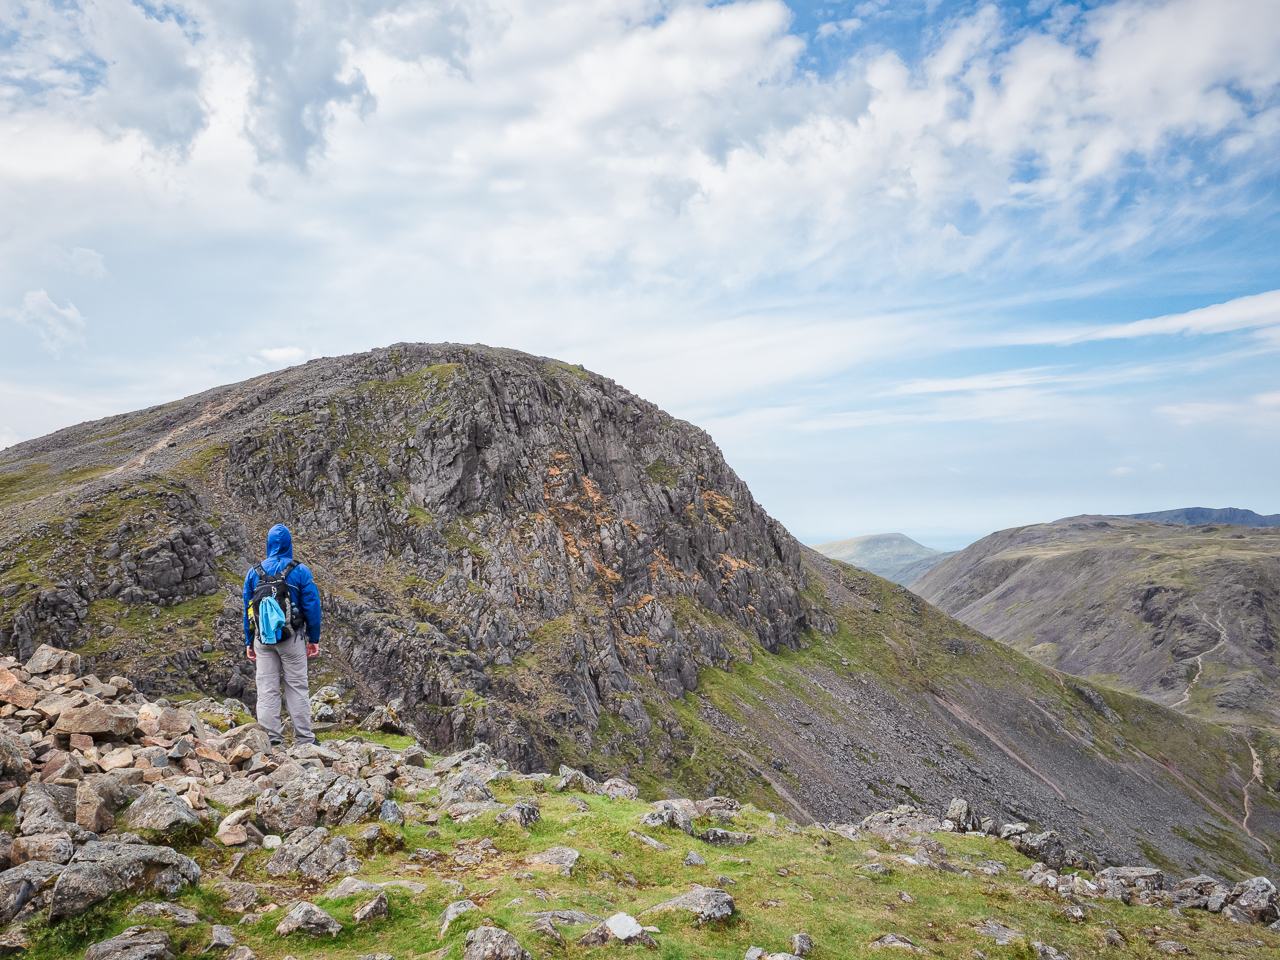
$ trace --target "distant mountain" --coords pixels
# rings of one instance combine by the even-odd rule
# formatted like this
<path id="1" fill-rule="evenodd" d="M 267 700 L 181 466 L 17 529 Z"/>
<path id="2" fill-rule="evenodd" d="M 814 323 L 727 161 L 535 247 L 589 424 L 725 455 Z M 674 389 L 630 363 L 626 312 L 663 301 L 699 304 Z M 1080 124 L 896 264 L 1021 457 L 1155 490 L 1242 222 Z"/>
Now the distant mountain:
<path id="1" fill-rule="evenodd" d="M 1055 668 L 1138 692 L 1167 705 L 1215 721 L 1280 726 L 1280 529 L 1224 525 L 1207 529 L 1121 517 L 1083 516 L 993 533 L 940 564 L 911 586 L 915 593 L 969 625 Z"/>
<path id="2" fill-rule="evenodd" d="M 817 545 L 813 549 L 829 558 L 843 561 L 903 585 L 907 585 L 953 554 L 928 548 L 900 533 L 886 533 L 850 538 Z"/>
<path id="3" fill-rule="evenodd" d="M 1251 510 L 1235 508 L 1215 508 L 1191 507 L 1178 509 L 1131 515 L 1124 515 L 1130 518 L 1186 525 L 1226 524 L 1238 526 L 1263 527 L 1273 527 L 1280 526 L 1280 514 L 1261 515 Z"/>

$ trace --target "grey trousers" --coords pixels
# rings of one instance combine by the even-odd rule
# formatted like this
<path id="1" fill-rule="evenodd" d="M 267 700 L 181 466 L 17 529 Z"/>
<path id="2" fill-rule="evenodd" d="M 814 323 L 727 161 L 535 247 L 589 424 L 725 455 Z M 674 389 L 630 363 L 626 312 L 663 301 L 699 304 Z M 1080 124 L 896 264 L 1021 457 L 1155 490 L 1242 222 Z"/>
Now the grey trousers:
<path id="1" fill-rule="evenodd" d="M 257 695 L 257 719 L 267 730 L 272 743 L 281 741 L 281 685 L 283 680 L 285 702 L 293 723 L 297 743 L 315 742 L 310 719 L 309 689 L 305 640 L 300 634 L 290 640 L 270 645 L 255 641 Z"/>

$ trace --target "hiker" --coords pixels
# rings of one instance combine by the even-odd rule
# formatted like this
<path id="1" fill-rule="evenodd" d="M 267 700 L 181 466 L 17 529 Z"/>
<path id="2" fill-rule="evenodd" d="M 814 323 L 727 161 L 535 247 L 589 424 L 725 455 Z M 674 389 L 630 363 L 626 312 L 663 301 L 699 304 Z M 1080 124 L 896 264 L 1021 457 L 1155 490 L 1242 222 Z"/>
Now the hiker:
<path id="1" fill-rule="evenodd" d="M 248 660 L 256 662 L 257 698 L 257 720 L 266 728 L 271 744 L 276 745 L 283 743 L 280 714 L 282 680 L 285 699 L 298 743 L 316 743 L 311 727 L 307 659 L 318 655 L 321 626 L 321 610 L 318 592 L 308 567 L 294 560 L 291 533 L 285 525 L 277 524 L 268 532 L 267 556 L 246 574 L 243 593 L 245 609 L 244 624 Z M 307 636 L 304 648 L 302 628 L 305 624 Z"/>

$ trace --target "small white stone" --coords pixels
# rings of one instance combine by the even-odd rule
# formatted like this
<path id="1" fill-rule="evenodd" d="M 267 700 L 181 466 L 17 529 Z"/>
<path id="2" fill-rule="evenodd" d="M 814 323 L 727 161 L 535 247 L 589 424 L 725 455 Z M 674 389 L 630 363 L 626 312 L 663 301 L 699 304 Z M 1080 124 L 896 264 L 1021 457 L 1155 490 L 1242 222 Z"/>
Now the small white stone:
<path id="1" fill-rule="evenodd" d="M 281 846 L 284 843 L 282 837 L 275 835 L 268 835 L 263 838 L 262 844 L 265 849 L 274 849 Z"/>
<path id="2" fill-rule="evenodd" d="M 643 932 L 643 928 L 635 918 L 625 912 L 620 912 L 608 918 L 605 923 L 613 937 L 626 941 L 638 936 Z"/>

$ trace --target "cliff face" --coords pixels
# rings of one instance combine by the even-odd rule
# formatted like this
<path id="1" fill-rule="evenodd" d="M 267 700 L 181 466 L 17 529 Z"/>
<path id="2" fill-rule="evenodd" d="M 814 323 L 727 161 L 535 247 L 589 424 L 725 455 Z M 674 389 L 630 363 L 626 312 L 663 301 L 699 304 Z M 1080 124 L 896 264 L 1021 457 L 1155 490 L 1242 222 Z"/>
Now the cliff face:
<path id="1" fill-rule="evenodd" d="M 1058 669 L 1120 684 L 1182 711 L 1223 722 L 1280 725 L 1280 553 L 1280 529 L 1213 525 L 1193 527 L 1128 518 L 1077 517 L 993 534 L 936 567 L 911 586 L 921 596 L 970 625 Z"/>
<path id="2" fill-rule="evenodd" d="M 1262 838 L 1280 834 L 1274 803 L 1259 779 L 1273 778 L 1273 744 L 1195 722 L 1137 699 L 1065 679 L 946 617 L 905 590 L 805 549 L 761 509 L 706 435 L 606 379 L 557 361 L 487 347 L 400 345 L 366 354 L 320 360 L 158 407 L 75 427 L 0 452 L 0 645 L 24 657 L 43 640 L 76 648 L 99 673 L 128 672 L 144 691 L 175 696 L 198 690 L 255 702 L 252 670 L 243 655 L 239 585 L 275 521 L 292 527 L 297 556 L 313 567 L 325 610 L 324 656 L 313 665 L 313 691 L 326 683 L 358 714 L 385 703 L 438 751 L 485 741 L 520 770 L 553 769 L 564 760 L 598 777 L 627 775 L 651 794 L 727 792 L 806 819 L 849 821 L 899 798 L 945 809 L 953 794 L 969 797 L 982 815 L 1053 825 L 1077 846 L 1111 862 L 1159 858 L 1235 871 L 1270 862 Z"/>
<path id="3" fill-rule="evenodd" d="M 50 546 L 52 567 L 80 566 L 80 580 L 52 582 L 17 611 L 7 640 L 22 653 L 44 639 L 78 646 L 95 639 L 83 616 L 89 602 L 100 597 L 127 608 L 162 606 L 218 593 L 214 569 L 220 559 L 229 584 L 255 557 L 252 545 L 274 521 L 290 525 L 300 557 L 312 564 L 323 587 L 335 651 L 369 700 L 401 699 L 438 741 L 495 736 L 517 764 L 547 763 L 547 737 L 596 735 L 602 711 L 648 737 L 654 725 L 644 701 L 676 698 L 696 687 L 699 668 L 752 659 L 752 643 L 770 652 L 799 646 L 806 631 L 836 632 L 834 618 L 801 596 L 807 582 L 799 545 L 758 506 L 707 435 L 609 381 L 567 364 L 506 350 L 406 344 L 357 358 L 321 361 L 159 408 L 80 427 L 6 451 L 14 509 L 8 512 L 16 531 L 27 517 L 24 552 Z M 66 542 L 49 543 L 48 499 L 23 495 L 45 489 L 74 497 L 81 509 L 63 523 Z M 248 669 L 233 662 L 223 690 L 244 695 Z M 233 639 L 238 618 L 231 598 L 216 627 Z M 505 700 L 534 704 L 524 724 L 512 721 Z M 112 655 L 143 647 L 121 635 L 105 645 Z M 157 540 L 157 525 L 176 528 Z"/>
<path id="4" fill-rule="evenodd" d="M 648 734 L 651 722 L 642 702 L 660 692 L 670 699 L 696 688 L 698 668 L 751 656 L 744 637 L 770 651 L 798 645 L 806 628 L 835 630 L 833 619 L 800 598 L 806 581 L 798 544 L 762 510 L 707 435 L 609 381 L 568 365 L 503 351 L 402 347 L 372 361 L 356 389 L 329 392 L 322 371 L 280 418 L 229 442 L 224 483 L 231 498 L 292 527 L 296 538 L 324 556 L 348 557 L 353 575 L 403 617 L 380 644 L 363 642 L 362 607 L 333 600 L 338 619 L 359 625 L 339 643 L 378 696 L 402 695 L 409 709 L 455 707 L 462 676 L 467 690 L 486 691 L 495 683 L 503 697 L 554 699 L 553 725 L 596 733 L 602 710 Z M 521 677 L 495 681 L 485 672 L 534 657 L 542 668 L 534 689 L 522 689 Z M 536 745 L 519 746 L 517 762 L 542 762 Z M 434 714 L 437 736 L 451 736 L 449 714 Z M 701 619 L 681 616 L 684 609 L 706 611 Z"/>

